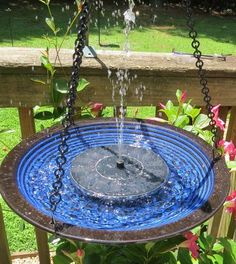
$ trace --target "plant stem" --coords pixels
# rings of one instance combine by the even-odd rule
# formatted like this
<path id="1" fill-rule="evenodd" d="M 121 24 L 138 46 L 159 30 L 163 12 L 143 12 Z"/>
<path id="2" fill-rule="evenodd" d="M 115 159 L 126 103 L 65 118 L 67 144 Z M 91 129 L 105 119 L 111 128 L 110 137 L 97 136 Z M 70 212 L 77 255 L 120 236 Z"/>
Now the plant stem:
<path id="1" fill-rule="evenodd" d="M 54 64 L 56 63 L 57 59 L 59 59 L 59 53 L 65 40 L 71 29 L 78 17 L 80 13 L 81 12 L 77 12 L 77 13 L 73 19 L 71 23 L 67 29 L 66 33 L 65 33 L 61 42 L 57 51 L 57 53 Z"/>
<path id="2" fill-rule="evenodd" d="M 53 17 L 50 7 L 49 3 L 48 2 L 47 6 L 49 14 L 51 19 L 53 19 Z"/>

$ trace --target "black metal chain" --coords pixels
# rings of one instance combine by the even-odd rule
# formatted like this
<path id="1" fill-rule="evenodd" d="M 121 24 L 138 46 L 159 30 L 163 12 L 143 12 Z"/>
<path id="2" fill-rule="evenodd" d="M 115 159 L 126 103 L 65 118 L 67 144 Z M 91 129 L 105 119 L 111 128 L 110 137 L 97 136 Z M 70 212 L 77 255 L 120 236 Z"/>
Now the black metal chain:
<path id="1" fill-rule="evenodd" d="M 206 76 L 206 72 L 204 69 L 204 63 L 202 59 L 202 54 L 199 48 L 200 47 L 200 43 L 198 39 L 197 40 L 198 34 L 195 28 L 195 24 L 193 18 L 193 10 L 191 6 L 191 0 L 185 0 L 186 7 L 187 11 L 187 25 L 190 31 L 189 32 L 189 36 L 192 40 L 191 46 L 193 47 L 194 51 L 193 55 L 196 59 L 196 66 L 198 69 L 198 74 L 200 79 L 201 91 L 204 96 L 204 101 L 206 104 L 207 114 L 210 120 L 209 125 L 211 129 L 212 134 L 213 134 L 212 138 L 213 146 L 213 160 L 214 162 L 218 160 L 222 155 L 218 150 L 217 147 L 217 135 L 218 131 L 217 129 L 216 122 L 214 119 L 215 115 L 212 111 L 213 105 L 211 104 L 211 100 L 210 91 L 208 87 L 208 82 Z"/>
<path id="2" fill-rule="evenodd" d="M 68 85 L 69 91 L 66 102 L 66 107 L 67 111 L 65 116 L 62 122 L 63 128 L 61 132 L 60 137 L 61 141 L 58 147 L 59 154 L 56 160 L 57 167 L 54 172 L 54 181 L 52 185 L 52 190 L 49 196 L 50 207 L 52 214 L 52 223 L 54 226 L 55 233 L 62 230 L 63 226 L 56 222 L 54 218 L 54 214 L 62 198 L 61 194 L 61 190 L 63 186 L 63 182 L 62 182 L 65 171 L 64 166 L 67 162 L 66 155 L 69 151 L 69 147 L 67 141 L 70 137 L 69 129 L 74 123 L 73 115 L 74 113 L 74 106 L 76 98 L 77 93 L 77 89 L 79 77 L 79 72 L 80 66 L 82 62 L 83 52 L 86 42 L 86 36 L 88 28 L 89 16 L 90 10 L 89 6 L 88 1 L 84 1 L 81 7 L 81 11 L 79 19 L 79 23 L 78 32 L 77 38 L 75 42 L 75 51 L 73 55 L 73 67 L 70 81 Z"/>

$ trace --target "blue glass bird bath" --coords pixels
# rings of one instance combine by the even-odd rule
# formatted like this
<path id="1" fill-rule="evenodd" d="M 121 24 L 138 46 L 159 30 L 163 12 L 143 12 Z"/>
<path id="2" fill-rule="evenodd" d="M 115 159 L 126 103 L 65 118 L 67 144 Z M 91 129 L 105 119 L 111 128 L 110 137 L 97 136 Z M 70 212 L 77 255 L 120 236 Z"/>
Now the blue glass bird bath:
<path id="1" fill-rule="evenodd" d="M 222 204 L 227 195 L 229 184 L 228 171 L 223 160 L 218 161 L 213 168 L 211 147 L 199 138 L 180 129 L 152 121 L 132 120 L 125 121 L 123 136 L 124 142 L 122 157 L 124 161 L 124 169 L 116 166 L 118 152 L 117 148 L 118 138 L 117 129 L 115 120 L 109 119 L 80 122 L 70 129 L 69 148 L 63 181 L 62 198 L 54 215 L 56 220 L 66 225 L 60 234 L 66 237 L 90 241 L 109 243 L 124 243 L 166 238 L 182 232 L 201 223 L 213 215 Z M 23 142 L 13 150 L 2 164 L 0 186 L 2 195 L 11 207 L 24 218 L 35 225 L 52 233 L 53 229 L 50 223 L 51 214 L 49 200 L 49 196 L 54 179 L 54 173 L 60 140 L 60 132 L 57 128 L 50 131 L 41 133 Z"/>

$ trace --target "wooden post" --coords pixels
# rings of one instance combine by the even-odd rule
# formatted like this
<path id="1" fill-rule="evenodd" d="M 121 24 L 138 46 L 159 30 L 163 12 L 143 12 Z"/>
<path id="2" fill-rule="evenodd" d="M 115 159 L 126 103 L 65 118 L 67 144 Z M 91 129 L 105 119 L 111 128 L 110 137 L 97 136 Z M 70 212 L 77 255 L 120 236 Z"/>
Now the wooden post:
<path id="1" fill-rule="evenodd" d="M 222 223 L 224 219 L 224 225 L 226 220 L 223 218 L 224 213 L 224 209 L 222 206 L 217 213 L 212 217 L 209 223 L 208 229 L 208 233 L 215 238 L 219 236 L 219 234 L 222 234 L 222 231 L 220 227 L 223 223 Z M 219 116 L 225 123 L 226 121 L 229 110 L 229 107 L 225 106 L 220 109 L 220 113 Z M 224 135 L 223 136 L 223 131 L 219 130 L 219 138 L 222 139 Z"/>
<path id="2" fill-rule="evenodd" d="M 229 124 L 228 125 L 228 130 L 226 138 L 226 140 L 230 141 L 231 139 L 236 146 L 236 108 L 235 106 L 231 108 Z"/>
<path id="3" fill-rule="evenodd" d="M 231 221 L 230 221 L 227 234 L 227 238 L 232 239 L 234 239 L 234 235 L 236 230 L 236 219 L 235 221 L 234 216 L 232 216 L 231 219 Z"/>
<path id="4" fill-rule="evenodd" d="M 224 106 L 220 108 L 219 117 L 219 118 L 225 122 L 226 124 L 227 120 L 227 117 L 229 113 L 230 107 Z M 219 129 L 219 139 L 223 139 L 224 135 L 224 131 L 223 131 Z"/>
<path id="5" fill-rule="evenodd" d="M 214 217 L 211 218 L 208 226 L 208 235 L 209 233 L 212 237 L 216 238 L 218 237 L 219 227 L 221 222 L 223 211 L 223 207 L 221 207 L 218 211 L 214 216 Z"/>
<path id="6" fill-rule="evenodd" d="M 0 203 L 0 264 L 10 264 L 12 263 L 11 260 L 10 252 L 7 240 L 7 236 L 6 235 L 4 222 L 3 217 L 2 209 Z"/>
<path id="7" fill-rule="evenodd" d="M 35 131 L 35 126 L 33 114 L 33 109 L 31 108 L 25 108 L 21 107 L 23 108 L 18 108 L 21 129 L 22 139 L 26 138 L 34 134 L 36 130 Z M 47 233 L 41 230 L 42 229 L 35 228 L 36 237 L 38 250 L 40 263 L 43 264 L 50 264 L 50 255 L 49 250 Z"/>

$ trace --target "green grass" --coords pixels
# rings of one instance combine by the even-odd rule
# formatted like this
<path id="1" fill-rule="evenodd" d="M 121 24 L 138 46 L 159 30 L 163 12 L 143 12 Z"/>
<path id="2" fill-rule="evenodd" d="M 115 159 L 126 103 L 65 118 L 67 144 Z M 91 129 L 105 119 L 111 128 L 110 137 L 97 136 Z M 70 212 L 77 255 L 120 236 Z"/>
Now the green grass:
<path id="1" fill-rule="evenodd" d="M 34 228 L 23 220 L 10 210 L 6 204 L 0 196 L 0 202 L 3 208 L 4 220 L 6 226 L 6 230 L 10 248 L 10 252 L 28 251 L 32 251 L 36 250 L 36 243 L 35 239 Z M 18 113 L 17 109 L 13 108 L 5 108 L 7 109 L 0 108 L 0 130 L 5 129 L 10 129 L 14 131 L 11 133 L 0 134 L 0 163 L 7 154 L 13 147 L 19 143 L 21 139 L 20 130 L 20 126 L 18 117 Z M 37 130 L 39 130 L 42 123 L 46 127 L 50 125 L 51 121 L 38 122 L 37 120 L 36 125 Z"/>
<path id="2" fill-rule="evenodd" d="M 4 220 L 6 227 L 7 235 L 11 252 L 28 251 L 34 251 L 36 248 L 35 238 L 32 226 L 28 224 L 11 211 L 5 203 L 1 197 L 0 202 L 2 206 L 3 210 Z M 15 146 L 20 140 L 20 130 L 18 117 L 17 113 L 17 109 L 0 109 L 0 129 L 11 129 L 15 132 L 8 134 L 9 133 L 4 134 L 0 134 L 0 162 L 6 156 L 7 152 Z M 7 149 L 3 148 L 5 147 L 7 146 Z"/>
<path id="3" fill-rule="evenodd" d="M 188 36 L 188 31 L 185 25 L 186 24 L 184 11 L 178 8 L 171 8 L 165 9 L 144 7 L 140 6 L 136 8 L 139 14 L 135 28 L 130 35 L 131 49 L 135 51 L 143 51 L 170 52 L 174 49 L 179 51 L 192 52 L 192 50 Z M 13 40 L 13 46 L 26 47 L 41 47 L 45 48 L 47 44 L 46 40 L 41 37 L 47 33 L 51 34 L 44 21 L 48 15 L 45 7 L 35 1 L 35 4 L 23 4 L 20 0 L 11 7 L 11 12 L 6 11 L 7 6 L 0 5 L 0 46 L 12 46 L 11 35 Z M 215 16 L 198 13 L 196 15 L 197 27 L 202 45 L 201 48 L 204 53 L 213 54 L 236 54 L 236 17 L 229 17 Z M 115 44 L 119 45 L 121 50 L 123 49 L 124 41 L 123 27 L 124 27 L 122 14 L 126 7 L 120 7 L 121 11 L 121 15 L 117 19 L 112 16 L 112 12 L 114 11 L 114 7 L 108 6 L 106 8 L 104 17 L 102 17 L 101 25 L 102 33 L 101 40 L 102 44 Z M 66 10 L 64 4 L 52 4 L 52 9 L 55 19 L 56 24 L 61 28 L 58 39 L 60 42 L 65 31 L 69 20 L 73 14 L 75 9 L 75 5 L 70 5 L 70 9 Z M 90 29 L 90 44 L 96 48 L 105 49 L 98 46 L 97 27 L 95 24 L 96 14 L 93 14 Z M 75 29 L 73 29 L 63 45 L 67 48 L 73 48 L 75 36 Z M 64 7 L 64 12 L 61 11 Z"/>

